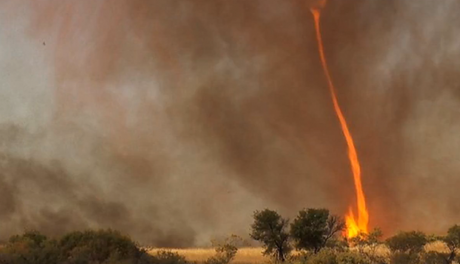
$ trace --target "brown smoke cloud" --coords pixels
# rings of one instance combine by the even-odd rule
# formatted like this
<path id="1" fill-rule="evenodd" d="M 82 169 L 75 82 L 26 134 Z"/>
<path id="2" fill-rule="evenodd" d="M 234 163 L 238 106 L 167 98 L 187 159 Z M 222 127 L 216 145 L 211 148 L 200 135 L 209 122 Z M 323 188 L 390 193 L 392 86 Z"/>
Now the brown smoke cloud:
<path id="1" fill-rule="evenodd" d="M 2 239 L 25 228 L 35 228 L 52 235 L 75 229 L 109 227 L 128 233 L 141 243 L 160 246 L 206 245 L 210 238 L 234 233 L 247 234 L 253 210 L 270 206 L 290 216 L 303 207 L 326 207 L 339 214 L 345 213 L 355 194 L 346 153 L 346 146 L 333 110 L 319 60 L 311 15 L 304 1 L 255 0 L 251 1 L 200 0 L 188 1 L 163 0 L 63 1 L 15 1 L 2 1 L 0 35 L 1 95 L 0 118 L 0 214 L 2 221 L 0 235 Z M 350 1 L 330 0 L 322 11 L 322 31 L 326 54 L 342 106 L 355 140 L 363 169 L 363 182 L 369 203 L 371 226 L 381 226 L 387 234 L 403 229 L 421 229 L 431 233 L 443 231 L 460 217 L 454 196 L 459 180 L 460 163 L 454 158 L 459 154 L 459 70 L 460 36 L 456 24 L 460 5 L 454 0 L 445 0 L 440 4 L 433 1 Z"/>

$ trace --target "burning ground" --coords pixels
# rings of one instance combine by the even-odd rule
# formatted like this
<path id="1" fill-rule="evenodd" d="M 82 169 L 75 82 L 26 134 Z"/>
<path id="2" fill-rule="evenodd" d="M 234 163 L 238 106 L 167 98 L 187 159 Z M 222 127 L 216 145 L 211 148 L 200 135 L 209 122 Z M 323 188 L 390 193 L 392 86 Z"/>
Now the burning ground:
<path id="1" fill-rule="evenodd" d="M 4 0 L 0 5 L 0 162 L 0 238 L 32 228 L 53 234 L 89 227 L 112 227 L 130 234 L 142 243 L 160 246 L 186 246 L 206 244 L 210 238 L 231 233 L 247 233 L 253 210 L 269 206 L 291 215 L 303 207 L 325 207 L 344 215 L 355 199 L 353 179 L 347 157 L 347 147 L 335 115 L 318 53 L 313 20 L 306 1 L 257 0 L 240 2 L 195 0 L 191 1 L 167 0 L 143 1 L 139 0 L 89 1 L 32 1 Z M 459 2 L 454 0 L 346 1 L 330 0 L 321 13 L 321 28 L 325 52 L 340 102 L 359 155 L 371 226 L 380 226 L 388 235 L 400 229 L 421 229 L 427 232 L 443 231 L 460 217 L 455 194 L 459 183 L 460 125 L 460 61 Z"/>

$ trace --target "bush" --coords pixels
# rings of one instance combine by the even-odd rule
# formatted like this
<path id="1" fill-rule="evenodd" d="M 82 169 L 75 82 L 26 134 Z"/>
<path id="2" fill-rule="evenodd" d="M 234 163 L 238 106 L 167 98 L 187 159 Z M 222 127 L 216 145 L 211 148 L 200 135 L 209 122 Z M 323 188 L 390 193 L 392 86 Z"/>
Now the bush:
<path id="1" fill-rule="evenodd" d="M 307 258 L 306 264 L 338 264 L 336 253 L 331 249 L 326 249 L 321 251 L 316 254 L 312 254 L 308 257 Z"/>
<path id="2" fill-rule="evenodd" d="M 152 256 L 151 261 L 152 263 L 159 264 L 187 264 L 186 258 L 182 256 L 177 253 L 169 251 L 158 251 L 156 255 Z"/>
<path id="3" fill-rule="evenodd" d="M 402 232 L 388 239 L 387 239 L 386 243 L 392 252 L 390 259 L 390 263 L 395 264 L 417 264 L 422 262 L 420 254 L 423 250 L 428 241 L 427 237 L 424 233 L 417 231 L 411 231 L 409 232 Z"/>
<path id="4" fill-rule="evenodd" d="M 427 237 L 424 233 L 417 231 L 412 231 L 408 232 L 402 232 L 386 240 L 386 242 L 392 253 L 390 257 L 390 263 L 395 264 L 415 264 L 422 263 L 421 257 L 421 253 L 428 241 Z"/>
<path id="5" fill-rule="evenodd" d="M 449 258 L 449 254 L 440 252 L 429 251 L 422 254 L 422 263 L 427 264 L 443 264 L 450 263 L 452 262 L 448 260 Z"/>
<path id="6" fill-rule="evenodd" d="M 50 240 L 45 236 L 36 231 L 28 231 L 21 235 L 16 235 L 11 237 L 6 245 L 0 249 L 0 263 L 17 264 L 27 264 L 31 263 L 38 264 L 42 264 L 57 263 L 59 254 L 59 249 L 55 240 Z"/>
<path id="7" fill-rule="evenodd" d="M 409 232 L 402 232 L 386 240 L 388 246 L 392 251 L 396 252 L 414 254 L 420 253 L 423 249 L 426 244 L 427 244 L 428 240 L 425 234 L 421 232 L 417 231 L 413 231 Z"/>
<path id="8" fill-rule="evenodd" d="M 418 254 L 412 254 L 405 252 L 394 252 L 390 257 L 390 264 L 417 264 L 422 263 L 419 258 Z"/>
<path id="9" fill-rule="evenodd" d="M 449 253 L 442 256 L 440 257 L 444 257 L 445 261 L 445 263 L 453 263 L 451 262 L 455 259 L 459 259 L 457 257 L 457 252 L 460 247 L 460 227 L 459 225 L 455 225 L 450 228 L 449 229 L 446 236 L 440 239 L 444 241 L 449 250 Z"/>
<path id="10" fill-rule="evenodd" d="M 378 247 L 382 244 L 381 240 L 382 234 L 383 236 L 382 232 L 379 228 L 375 228 L 368 233 L 361 233 L 357 236 L 349 239 L 349 243 L 357 249 L 359 253 L 363 255 L 369 260 L 373 263 L 386 263 L 385 258 L 377 252 Z"/>
<path id="11" fill-rule="evenodd" d="M 231 262 L 235 257 L 238 251 L 238 249 L 237 244 L 242 241 L 242 239 L 235 235 L 233 235 L 228 238 L 222 243 L 216 243 L 214 240 L 213 244 L 215 248 L 216 252 L 216 255 L 207 259 L 204 263 L 207 264 L 227 264 Z"/>
<path id="12" fill-rule="evenodd" d="M 337 263 L 340 264 L 368 264 L 372 263 L 366 256 L 359 253 L 360 252 L 353 251 L 349 251 L 347 252 L 342 252 L 337 254 Z"/>
<path id="13" fill-rule="evenodd" d="M 45 236 L 35 231 L 30 231 L 20 235 L 12 236 L 9 240 L 7 244 L 0 248 L 0 264 L 51 264 L 55 263 L 62 264 L 143 264 L 163 263 L 168 264 L 176 263 L 181 264 L 185 263 L 185 259 L 181 262 L 168 262 L 164 260 L 173 258 L 162 255 L 155 257 L 148 255 L 145 251 L 138 248 L 137 244 L 127 237 L 122 235 L 118 232 L 110 230 L 102 230 L 100 231 L 95 231 L 73 232 L 65 235 L 59 240 L 49 239 Z"/>
<path id="14" fill-rule="evenodd" d="M 325 247 L 326 248 L 333 249 L 336 251 L 340 252 L 344 252 L 349 250 L 350 246 L 348 242 L 342 238 L 332 238 L 326 242 Z"/>
<path id="15" fill-rule="evenodd" d="M 310 254 L 304 258 L 306 258 L 305 264 L 371 264 L 372 262 L 364 256 L 355 251 L 350 251 L 338 252 L 334 250 L 330 249 L 324 249 L 315 254 Z"/>
<path id="16" fill-rule="evenodd" d="M 91 262 L 102 263 L 105 261 L 109 261 L 113 263 L 115 261 L 130 261 L 133 263 L 142 256 L 141 255 L 146 253 L 140 250 L 137 245 L 129 238 L 120 234 L 119 232 L 110 230 L 102 230 L 96 231 L 73 232 L 63 236 L 59 241 L 60 253 L 60 260 L 68 264 L 87 263 Z"/>

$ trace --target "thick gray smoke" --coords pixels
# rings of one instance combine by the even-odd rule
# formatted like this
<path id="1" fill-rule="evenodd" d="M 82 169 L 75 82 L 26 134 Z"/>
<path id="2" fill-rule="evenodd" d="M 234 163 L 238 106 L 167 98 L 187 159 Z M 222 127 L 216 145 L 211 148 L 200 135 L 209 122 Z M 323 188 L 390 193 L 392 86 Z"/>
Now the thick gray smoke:
<path id="1" fill-rule="evenodd" d="M 253 210 L 271 207 L 291 216 L 302 207 L 326 207 L 341 215 L 355 202 L 352 178 L 346 154 L 346 145 L 334 113 L 318 55 L 312 18 L 305 1 L 253 0 L 249 1 L 205 0 L 105 0 L 101 1 L 5 0 L 0 4 L 0 219 L 0 238 L 32 228 L 52 235 L 83 228 L 116 228 L 131 235 L 141 243 L 160 246 L 206 245 L 210 238 L 236 233 L 247 234 Z M 381 226 L 388 235 L 400 229 L 421 229 L 428 232 L 441 232 L 460 219 L 460 209 L 455 195 L 460 181 L 460 139 L 460 63 L 459 0 L 407 0 L 355 1 L 330 0 L 322 11 L 321 22 L 326 54 L 341 104 L 355 139 L 363 170 L 363 182 L 368 201 L 372 226 Z"/>

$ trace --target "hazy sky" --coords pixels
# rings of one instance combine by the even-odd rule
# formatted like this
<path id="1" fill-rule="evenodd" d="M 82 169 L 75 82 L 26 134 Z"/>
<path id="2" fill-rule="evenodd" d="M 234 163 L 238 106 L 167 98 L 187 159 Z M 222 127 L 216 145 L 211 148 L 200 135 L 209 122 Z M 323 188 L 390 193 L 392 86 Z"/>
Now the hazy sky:
<path id="1" fill-rule="evenodd" d="M 318 55 L 312 18 L 308 8 L 311 1 L 295 0 L 258 0 L 238 1 L 216 0 L 103 0 L 99 1 L 51 0 L 2 0 L 0 6 L 0 240 L 6 240 L 9 235 L 33 228 L 52 235 L 83 228 L 117 228 L 144 244 L 167 246 L 207 245 L 210 239 L 232 234 L 248 234 L 253 210 L 268 207 L 291 217 L 303 207 L 325 207 L 342 216 L 354 202 L 354 191 L 345 142 L 333 109 Z M 329 0 L 322 13 L 322 31 L 326 54 L 342 107 L 355 140 L 362 167 L 363 186 L 368 200 L 371 227 L 379 226 L 389 235 L 401 229 L 420 229 L 427 232 L 441 232 L 460 220 L 460 208 L 456 195 L 460 180 L 460 59 L 460 2 L 456 0 L 349 0 Z"/>

